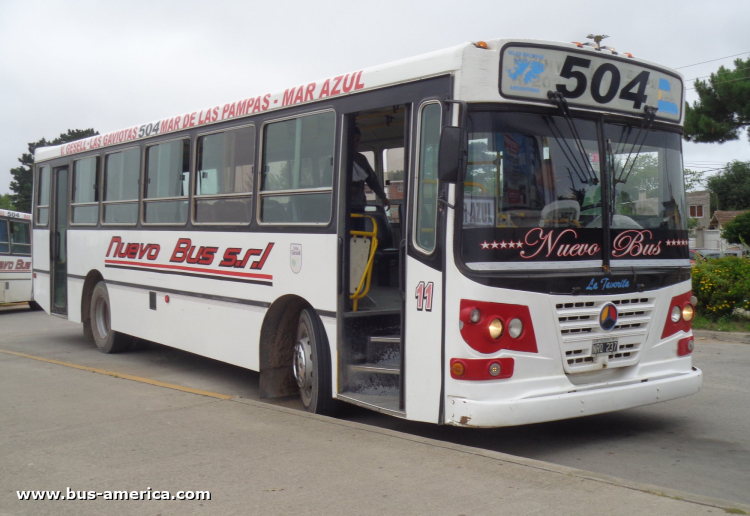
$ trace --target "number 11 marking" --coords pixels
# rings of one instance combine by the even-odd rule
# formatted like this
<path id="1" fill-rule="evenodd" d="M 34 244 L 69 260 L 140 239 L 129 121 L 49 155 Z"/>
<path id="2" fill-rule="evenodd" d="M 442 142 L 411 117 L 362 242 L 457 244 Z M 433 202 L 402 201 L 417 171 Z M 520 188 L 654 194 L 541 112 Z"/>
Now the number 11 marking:
<path id="1" fill-rule="evenodd" d="M 431 313 L 433 302 L 433 293 L 434 285 L 432 281 L 426 284 L 423 281 L 418 284 L 415 297 L 417 300 L 417 310 L 420 311 L 425 310 Z"/>

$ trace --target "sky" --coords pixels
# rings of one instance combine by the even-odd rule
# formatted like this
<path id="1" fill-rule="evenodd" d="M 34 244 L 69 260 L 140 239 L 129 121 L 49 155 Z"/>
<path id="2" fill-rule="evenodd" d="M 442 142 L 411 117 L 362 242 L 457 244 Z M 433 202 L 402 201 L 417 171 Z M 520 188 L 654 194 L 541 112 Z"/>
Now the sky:
<path id="1" fill-rule="evenodd" d="M 307 82 L 445 48 L 465 42 L 501 38 L 527 38 L 557 41 L 584 41 L 587 34 L 609 34 L 606 45 L 681 71 L 689 88 L 693 78 L 707 76 L 721 65 L 731 67 L 734 57 L 695 66 L 686 66 L 742 53 L 750 57 L 750 0 L 716 0 L 709 5 L 705 0 L 634 0 L 608 3 L 585 1 L 436 0 L 318 1 L 196 0 L 0 0 L 0 194 L 9 192 L 10 172 L 29 143 L 44 137 L 50 140 L 69 129 L 93 128 L 104 133 Z M 750 144 L 745 134 L 738 141 L 721 144 L 683 144 L 686 168 L 714 169 L 732 160 L 750 160 Z M 687 100 L 692 103 L 698 96 L 688 89 Z"/>

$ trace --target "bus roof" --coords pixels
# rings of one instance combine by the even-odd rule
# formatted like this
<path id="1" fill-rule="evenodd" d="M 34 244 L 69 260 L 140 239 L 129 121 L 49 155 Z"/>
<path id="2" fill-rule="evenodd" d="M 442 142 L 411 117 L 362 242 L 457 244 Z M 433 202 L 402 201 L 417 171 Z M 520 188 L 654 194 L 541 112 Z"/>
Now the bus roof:
<path id="1" fill-rule="evenodd" d="M 19 212 L 8 210 L 0 209 L 0 217 L 17 218 L 15 219 L 31 220 L 31 214 Z"/>
<path id="2" fill-rule="evenodd" d="M 111 146 L 197 127 L 201 127 L 306 103 L 352 94 L 425 78 L 457 72 L 461 67 L 467 50 L 486 51 L 477 49 L 476 43 L 468 42 L 450 48 L 340 75 L 306 83 L 274 92 L 259 94 L 237 101 L 207 107 L 188 113 L 114 131 L 61 145 L 36 148 L 34 161 L 41 162 L 64 156 L 92 151 Z M 489 50 L 497 52 L 508 43 L 526 43 L 558 47 L 562 49 L 576 49 L 581 47 L 573 43 L 518 39 L 496 39 L 487 41 Z M 640 64 L 665 68 L 645 60 L 633 58 Z M 677 71 L 667 70 L 675 75 L 682 77 Z M 594 52 L 593 47 L 582 47 Z"/>

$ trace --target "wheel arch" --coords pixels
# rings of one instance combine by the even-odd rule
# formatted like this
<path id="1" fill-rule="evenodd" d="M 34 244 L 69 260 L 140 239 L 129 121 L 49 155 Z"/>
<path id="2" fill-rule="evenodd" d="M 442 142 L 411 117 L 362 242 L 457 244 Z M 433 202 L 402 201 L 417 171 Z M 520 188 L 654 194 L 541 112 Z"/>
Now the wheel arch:
<path id="1" fill-rule="evenodd" d="M 289 294 L 281 297 L 274 301 L 266 313 L 261 327 L 259 343 L 260 398 L 269 398 L 296 395 L 299 390 L 292 371 L 292 360 L 299 316 L 301 311 L 305 308 L 313 308 L 303 297 Z"/>
<path id="2" fill-rule="evenodd" d="M 97 283 L 104 280 L 104 278 L 98 270 L 94 269 L 89 271 L 85 279 L 81 297 L 81 319 L 83 326 L 84 337 L 88 340 L 93 341 L 94 339 L 90 326 L 91 312 L 91 299 L 93 291 Z"/>

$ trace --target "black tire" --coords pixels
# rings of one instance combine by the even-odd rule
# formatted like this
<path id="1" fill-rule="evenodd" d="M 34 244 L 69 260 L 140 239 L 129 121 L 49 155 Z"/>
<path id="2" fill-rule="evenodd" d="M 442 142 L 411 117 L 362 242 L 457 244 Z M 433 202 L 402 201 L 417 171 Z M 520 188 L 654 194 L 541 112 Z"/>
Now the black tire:
<path id="1" fill-rule="evenodd" d="M 83 331 L 83 335 L 85 340 L 90 342 L 94 342 L 94 335 L 91 323 L 90 316 L 88 319 L 83 321 L 82 325 Z"/>
<path id="2" fill-rule="evenodd" d="M 39 311 L 43 310 L 42 308 L 37 302 L 33 301 L 29 301 L 28 303 L 31 311 Z"/>
<path id="3" fill-rule="evenodd" d="M 295 379 L 299 387 L 301 400 L 306 410 L 312 413 L 330 415 L 336 411 L 336 403 L 332 396 L 331 371 L 331 365 L 329 345 L 325 332 L 317 315 L 312 309 L 306 308 L 301 311 L 299 319 L 293 357 L 293 370 Z"/>
<path id="4" fill-rule="evenodd" d="M 111 319 L 110 302 L 107 288 L 104 281 L 100 281 L 93 289 L 90 310 L 90 329 L 97 347 L 101 352 L 109 354 L 122 352 L 128 350 L 132 340 L 130 336 L 112 330 L 110 324 Z"/>

